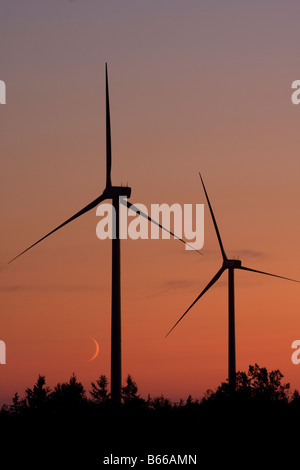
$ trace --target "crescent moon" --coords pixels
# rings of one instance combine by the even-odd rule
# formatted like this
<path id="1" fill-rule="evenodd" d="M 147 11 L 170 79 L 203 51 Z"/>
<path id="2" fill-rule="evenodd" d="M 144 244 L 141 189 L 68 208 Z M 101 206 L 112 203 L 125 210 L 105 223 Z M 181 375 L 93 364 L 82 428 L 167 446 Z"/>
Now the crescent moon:
<path id="1" fill-rule="evenodd" d="M 98 356 L 99 352 L 99 346 L 96 340 L 94 339 L 92 340 L 94 341 L 96 348 L 96 350 L 93 356 L 88 360 L 89 362 L 92 361 Z"/>

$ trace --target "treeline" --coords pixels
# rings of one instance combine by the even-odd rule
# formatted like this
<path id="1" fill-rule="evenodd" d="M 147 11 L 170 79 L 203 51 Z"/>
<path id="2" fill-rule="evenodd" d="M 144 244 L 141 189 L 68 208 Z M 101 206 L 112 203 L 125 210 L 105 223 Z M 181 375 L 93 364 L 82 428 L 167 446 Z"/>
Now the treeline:
<path id="1" fill-rule="evenodd" d="M 266 368 L 255 365 L 249 367 L 248 372 L 238 372 L 236 391 L 234 395 L 229 393 L 228 381 L 224 382 L 214 391 L 208 390 L 201 399 L 190 397 L 174 402 L 163 396 L 142 398 L 139 393 L 137 384 L 129 374 L 122 389 L 122 404 L 117 409 L 111 405 L 108 380 L 103 374 L 86 390 L 74 374 L 66 383 L 59 383 L 52 389 L 47 385 L 45 377 L 40 375 L 33 387 L 25 389 L 25 394 L 21 397 L 16 393 L 9 404 L 3 406 L 0 413 L 0 428 L 6 440 L 6 444 L 1 447 L 2 454 L 7 450 L 11 459 L 11 464 L 33 458 L 38 455 L 46 455 L 56 468 L 66 468 L 62 463 L 57 467 L 56 460 L 69 462 L 67 468 L 71 466 L 70 462 L 82 463 L 84 469 L 89 464 L 100 464 L 105 455 L 132 455 L 180 453 L 200 453 L 209 457 L 212 463 L 219 458 L 221 450 L 228 451 L 227 446 L 238 446 L 248 452 L 250 446 L 262 447 L 266 452 L 270 451 L 265 437 L 271 438 L 272 446 L 282 446 L 286 439 L 288 430 L 289 443 L 298 433 L 296 425 L 300 415 L 300 397 L 297 391 L 291 392 L 289 384 L 283 382 L 283 376 L 279 370 L 268 372 Z M 19 452 L 11 452 L 11 446 Z M 217 444 L 218 452 L 213 452 Z"/>
<path id="2" fill-rule="evenodd" d="M 228 381 L 224 382 L 214 391 L 208 390 L 201 399 L 193 399 L 190 394 L 186 400 L 181 399 L 178 403 L 162 396 L 151 398 L 149 394 L 147 399 L 141 397 L 138 391 L 138 387 L 131 375 L 127 376 L 126 383 L 122 388 L 122 408 L 131 407 L 153 410 L 167 409 L 172 410 L 190 407 L 205 407 L 228 402 L 243 403 L 248 404 L 252 402 L 267 404 L 294 405 L 300 402 L 299 392 L 295 390 L 291 394 L 289 383 L 283 383 L 283 374 L 278 370 L 268 372 L 266 368 L 256 365 L 249 365 L 248 372 L 237 372 L 236 379 L 236 391 L 234 396 L 230 395 Z M 33 387 L 25 389 L 25 395 L 22 399 L 17 392 L 13 397 L 11 404 L 2 406 L 0 414 L 1 418 L 9 416 L 16 416 L 36 411 L 52 411 L 56 413 L 70 409 L 75 409 L 83 405 L 105 408 L 111 406 L 110 402 L 109 383 L 106 375 L 101 375 L 96 382 L 92 382 L 89 391 L 85 390 L 83 386 L 74 373 L 67 383 L 59 383 L 52 389 L 47 385 L 45 376 L 39 375 Z"/>

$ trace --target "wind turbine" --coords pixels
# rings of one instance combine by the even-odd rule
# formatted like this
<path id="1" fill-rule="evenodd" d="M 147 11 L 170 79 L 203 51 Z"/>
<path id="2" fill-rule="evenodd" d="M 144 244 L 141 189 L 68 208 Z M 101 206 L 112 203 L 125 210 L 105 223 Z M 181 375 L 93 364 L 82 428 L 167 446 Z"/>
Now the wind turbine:
<path id="1" fill-rule="evenodd" d="M 169 233 L 175 238 L 188 245 L 193 249 L 193 247 L 147 215 L 127 200 L 131 194 L 131 187 L 115 186 L 111 185 L 111 166 L 112 162 L 111 151 L 111 136 L 110 113 L 108 79 L 107 64 L 105 64 L 106 94 L 106 186 L 102 194 L 78 212 L 20 253 L 8 262 L 10 263 L 18 258 L 26 252 L 58 230 L 97 206 L 103 201 L 107 199 L 112 199 L 115 215 L 113 218 L 112 259 L 112 277 L 111 300 L 111 399 L 113 403 L 117 404 L 121 402 L 121 280 L 120 273 L 121 269 L 120 260 L 120 240 L 119 236 L 120 228 L 119 223 L 120 203 L 139 214 Z"/>
<path id="2" fill-rule="evenodd" d="M 202 184 L 210 212 L 220 248 L 223 261 L 222 266 L 211 280 L 194 301 L 169 331 L 166 336 L 168 336 L 184 317 L 198 301 L 217 281 L 220 278 L 224 271 L 228 270 L 228 372 L 229 388 L 230 392 L 235 391 L 236 385 L 236 358 L 235 335 L 235 296 L 234 273 L 235 269 L 243 270 L 283 279 L 299 283 L 300 281 L 277 275 L 242 266 L 242 261 L 235 259 L 228 259 L 224 249 L 221 237 L 209 198 L 201 174 L 199 174 Z"/>

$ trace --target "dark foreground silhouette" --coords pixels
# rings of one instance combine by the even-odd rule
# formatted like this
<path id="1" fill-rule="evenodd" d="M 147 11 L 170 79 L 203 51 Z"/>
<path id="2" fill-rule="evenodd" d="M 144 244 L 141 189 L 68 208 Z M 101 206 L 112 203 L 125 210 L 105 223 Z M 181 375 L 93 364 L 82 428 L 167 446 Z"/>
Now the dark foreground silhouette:
<path id="1" fill-rule="evenodd" d="M 196 455 L 198 467 L 206 459 L 212 465 L 233 462 L 241 469 L 249 460 L 259 458 L 260 464 L 278 463 L 299 448 L 300 397 L 297 391 L 290 393 L 289 384 L 283 383 L 283 377 L 279 370 L 269 372 L 257 365 L 249 367 L 248 372 L 237 372 L 237 389 L 234 395 L 229 394 L 228 382 L 224 382 L 214 392 L 209 390 L 200 401 L 190 397 L 175 404 L 163 396 L 145 399 L 139 396 L 137 386 L 131 376 L 127 377 L 126 384 L 122 389 L 122 405 L 116 409 L 111 406 L 107 379 L 102 374 L 96 383 L 92 383 L 88 394 L 74 374 L 67 383 L 59 384 L 52 390 L 48 387 L 44 376 L 39 376 L 35 385 L 26 389 L 24 399 L 16 393 L 12 400 L 12 404 L 3 406 L 0 413 L 1 445 L 1 455 L 0 468 L 13 468 L 16 464 L 33 468 L 53 468 L 57 469 L 88 468 L 92 465 L 104 468 L 104 457 L 137 456 L 146 462 L 136 462 L 136 467 L 146 466 L 147 455 Z"/>

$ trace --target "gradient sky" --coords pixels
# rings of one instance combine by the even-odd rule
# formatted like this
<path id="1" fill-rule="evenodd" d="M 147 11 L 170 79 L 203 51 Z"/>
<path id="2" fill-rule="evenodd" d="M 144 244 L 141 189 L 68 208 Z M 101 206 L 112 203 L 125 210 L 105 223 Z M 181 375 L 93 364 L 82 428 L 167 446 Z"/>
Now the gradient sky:
<path id="1" fill-rule="evenodd" d="M 2 0 L 0 22 L 0 79 L 7 83 L 7 104 L 0 107 L 1 137 L 0 141 L 1 171 L 0 339 L 7 343 L 7 365 L 0 366 L 0 402 L 8 402 L 14 393 L 34 384 L 38 374 L 46 375 L 49 386 L 68 379 L 74 371 L 87 388 L 102 373 L 110 375 L 110 316 L 111 242 L 96 239 L 96 210 L 80 218 L 9 266 L 7 261 L 95 198 L 102 191 L 105 181 L 105 100 L 104 63 L 108 61 L 111 99 L 113 166 L 112 183 L 132 186 L 132 202 L 153 203 L 205 203 L 197 171 L 202 171 L 228 256 L 240 256 L 246 266 L 300 279 L 300 237 L 299 196 L 300 107 L 291 103 L 291 82 L 300 78 L 299 57 L 299 1 L 293 1 L 89 0 Z M 185 250 L 179 241 L 122 241 L 123 378 L 132 373 L 143 396 L 163 394 L 174 399 L 191 395 L 198 397 L 227 378 L 227 274 L 223 277 L 197 305 L 167 340 L 164 335 L 216 272 L 222 261 L 206 204 L 204 257 Z M 300 366 L 291 364 L 292 342 L 300 337 L 300 285 L 245 272 L 236 272 L 237 370 L 245 370 L 254 362 L 272 369 L 279 368 L 293 388 L 300 388 Z M 88 362 L 94 351 L 93 337 L 100 343 L 98 359 Z"/>

